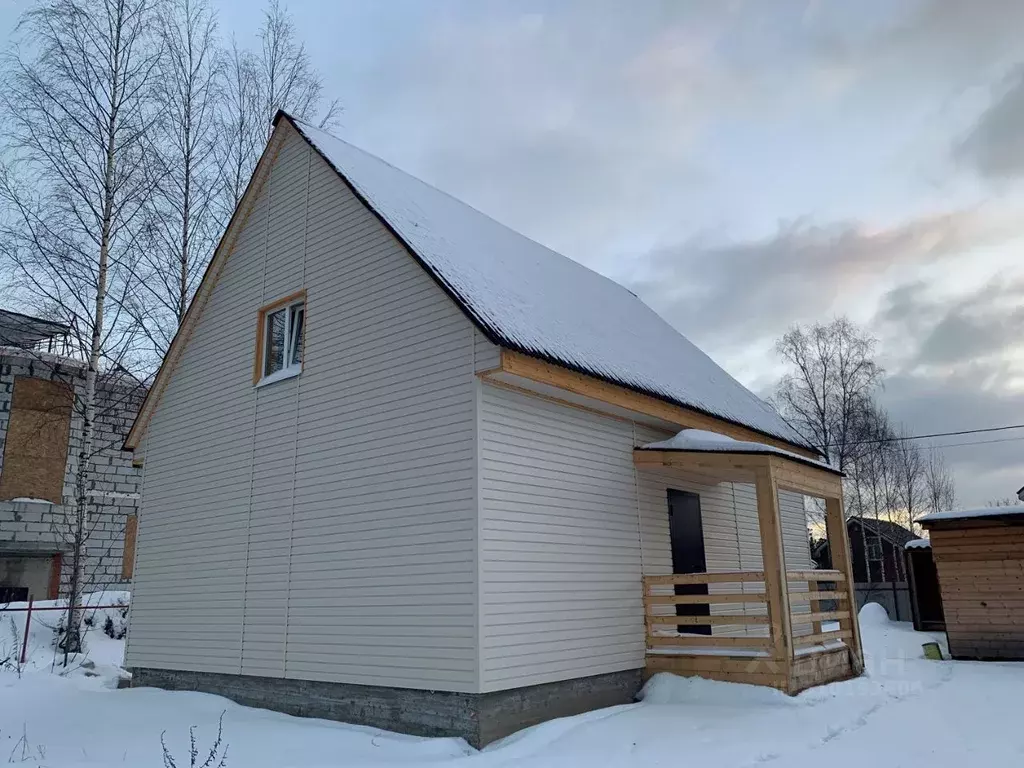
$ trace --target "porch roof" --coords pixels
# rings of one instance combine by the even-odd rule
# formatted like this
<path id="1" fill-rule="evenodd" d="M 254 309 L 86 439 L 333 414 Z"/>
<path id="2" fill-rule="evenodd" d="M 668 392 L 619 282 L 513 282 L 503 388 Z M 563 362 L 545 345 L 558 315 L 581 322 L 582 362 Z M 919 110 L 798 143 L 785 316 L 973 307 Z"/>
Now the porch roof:
<path id="1" fill-rule="evenodd" d="M 764 443 L 741 441 L 716 433 L 692 429 L 687 429 L 666 440 L 649 443 L 634 449 L 634 463 L 639 467 L 672 467 L 697 471 L 715 476 L 726 481 L 750 482 L 759 474 L 770 475 L 779 487 L 813 496 L 828 498 L 841 497 L 841 479 L 845 474 L 830 465 Z"/>

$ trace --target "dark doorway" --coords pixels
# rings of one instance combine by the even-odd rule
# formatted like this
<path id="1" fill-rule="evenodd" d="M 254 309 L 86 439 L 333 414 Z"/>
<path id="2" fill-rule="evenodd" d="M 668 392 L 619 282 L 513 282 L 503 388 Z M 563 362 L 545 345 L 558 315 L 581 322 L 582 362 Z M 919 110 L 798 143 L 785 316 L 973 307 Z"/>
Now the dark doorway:
<path id="1" fill-rule="evenodd" d="M 699 495 L 691 492 L 668 489 L 668 501 L 673 574 L 703 573 L 707 572 Z M 681 604 L 676 606 L 676 615 L 681 616 L 710 616 L 710 604 Z M 708 586 L 704 584 L 676 585 L 675 590 L 676 595 L 708 595 Z M 711 635 L 711 625 L 680 625 L 677 631 L 685 633 Z"/>
<path id="2" fill-rule="evenodd" d="M 905 551 L 909 581 L 910 598 L 914 628 L 919 631 L 945 631 L 946 627 L 940 588 L 936 568 L 930 547 L 909 549 Z"/>

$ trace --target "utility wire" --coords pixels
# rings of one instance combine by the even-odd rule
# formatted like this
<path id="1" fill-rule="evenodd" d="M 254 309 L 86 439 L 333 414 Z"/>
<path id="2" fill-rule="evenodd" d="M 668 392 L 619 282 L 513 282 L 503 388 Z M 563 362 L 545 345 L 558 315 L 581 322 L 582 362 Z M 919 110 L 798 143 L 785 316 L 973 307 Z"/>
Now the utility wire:
<path id="1" fill-rule="evenodd" d="M 957 447 L 1003 443 L 1024 441 L 1024 436 L 1020 437 L 1006 438 L 999 439 L 957 443 L 947 444 L 938 444 L 931 446 L 935 448 L 942 448 Z"/>
<path id="2" fill-rule="evenodd" d="M 965 430 L 906 436 L 896 436 L 872 439 L 849 441 L 844 446 L 863 445 L 935 438 L 997 432 L 1018 429 L 1024 429 L 1024 424 L 1015 424 L 996 427 Z M 838 444 L 830 444 L 828 448 L 835 448 L 842 447 Z M 970 444 L 982 444 L 980 443 L 966 443 Z M 1015 439 L 1024 439 L 1024 438 L 1011 438 Z"/>

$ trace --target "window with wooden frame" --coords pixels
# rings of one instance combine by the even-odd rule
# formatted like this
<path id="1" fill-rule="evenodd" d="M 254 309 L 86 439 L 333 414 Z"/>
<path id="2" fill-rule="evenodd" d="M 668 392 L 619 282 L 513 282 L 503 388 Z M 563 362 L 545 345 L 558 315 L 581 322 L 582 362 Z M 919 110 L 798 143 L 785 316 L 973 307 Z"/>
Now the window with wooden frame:
<path id="1" fill-rule="evenodd" d="M 258 313 L 257 344 L 253 381 L 257 386 L 296 376 L 302 371 L 305 304 L 305 290 L 280 299 L 261 308 Z"/>

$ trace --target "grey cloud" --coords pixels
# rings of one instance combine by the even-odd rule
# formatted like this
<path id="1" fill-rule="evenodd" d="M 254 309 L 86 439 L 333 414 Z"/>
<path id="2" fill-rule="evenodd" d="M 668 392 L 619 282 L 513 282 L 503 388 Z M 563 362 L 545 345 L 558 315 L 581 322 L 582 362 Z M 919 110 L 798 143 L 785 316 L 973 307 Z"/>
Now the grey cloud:
<path id="1" fill-rule="evenodd" d="M 984 386 L 987 379 L 1002 378 L 998 364 L 969 366 L 957 374 L 947 376 L 899 375 L 888 377 L 881 399 L 895 419 L 905 424 L 912 434 L 921 434 L 997 426 L 1024 422 L 1024 393 Z M 939 447 L 955 475 L 959 502 L 965 506 L 980 506 L 988 500 L 1012 495 L 1024 482 L 1024 430 L 956 437 L 938 438 L 928 442 Z"/>
<path id="2" fill-rule="evenodd" d="M 1024 171 L 1024 67 L 1020 67 L 1002 88 L 993 102 L 982 114 L 964 140 L 954 147 L 954 157 L 961 162 L 970 165 L 983 176 L 994 178 L 1008 178 L 1018 176 Z"/>
<path id="3" fill-rule="evenodd" d="M 985 428 L 1024 422 L 1024 393 L 1018 385 L 1019 373 L 1014 355 L 1024 330 L 1024 313 L 1019 298 L 1024 292 L 1024 281 L 998 278 L 955 297 L 935 293 L 928 284 L 917 281 L 896 286 L 886 294 L 870 326 L 887 350 L 899 349 L 901 341 L 907 341 L 899 356 L 886 361 L 890 372 L 880 398 L 895 419 L 917 434 Z M 956 477 L 960 502 L 967 505 L 981 505 L 987 500 L 1011 495 L 1024 481 L 1024 430 L 1009 432 L 940 438 L 930 442 L 940 446 Z"/>
<path id="4" fill-rule="evenodd" d="M 998 276 L 979 288 L 959 297 L 933 296 L 925 283 L 918 282 L 897 286 L 886 294 L 873 323 L 884 335 L 918 339 L 917 349 L 906 355 L 903 365 L 908 370 L 918 366 L 952 368 L 975 365 L 987 359 L 999 360 L 1024 338 L 1024 309 L 1019 298 L 1024 294 L 1024 280 Z"/>
<path id="5" fill-rule="evenodd" d="M 680 329 L 709 344 L 773 337 L 794 322 L 827 316 L 841 297 L 848 297 L 862 289 L 875 287 L 893 265 L 936 260 L 957 253 L 985 237 L 985 217 L 975 211 L 958 211 L 910 220 L 888 228 L 872 229 L 854 221 L 818 227 L 805 222 L 783 225 L 774 236 L 762 240 L 734 243 L 715 243 L 693 240 L 649 254 L 644 275 L 631 281 L 632 288 Z"/>

